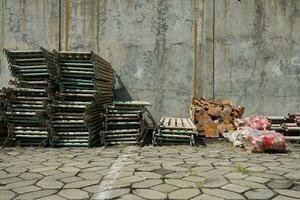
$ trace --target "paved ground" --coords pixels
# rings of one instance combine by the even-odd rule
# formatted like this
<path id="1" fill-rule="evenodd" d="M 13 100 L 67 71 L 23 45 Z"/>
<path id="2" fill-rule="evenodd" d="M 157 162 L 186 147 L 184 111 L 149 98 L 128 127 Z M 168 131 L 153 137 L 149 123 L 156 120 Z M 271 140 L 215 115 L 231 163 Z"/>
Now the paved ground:
<path id="1" fill-rule="evenodd" d="M 232 147 L 226 144 L 214 144 L 205 148 L 201 147 L 178 146 L 168 147 L 155 147 L 149 146 L 141 148 L 135 147 L 121 147 L 88 149 L 88 148 L 55 149 L 43 148 L 8 148 L 0 150 L 0 199 L 42 199 L 46 200 L 81 199 L 126 199 L 130 200 L 141 199 L 224 199 L 272 199 L 279 200 L 300 199 L 300 153 L 280 154 L 251 154 Z"/>

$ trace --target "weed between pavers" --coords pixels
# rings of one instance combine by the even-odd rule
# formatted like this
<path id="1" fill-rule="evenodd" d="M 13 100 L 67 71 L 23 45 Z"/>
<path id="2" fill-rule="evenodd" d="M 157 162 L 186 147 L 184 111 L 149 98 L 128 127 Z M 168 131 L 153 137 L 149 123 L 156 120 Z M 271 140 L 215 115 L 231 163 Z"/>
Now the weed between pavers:
<path id="1" fill-rule="evenodd" d="M 237 171 L 243 174 L 247 174 L 247 175 L 251 173 L 251 171 L 245 167 L 241 165 L 237 165 L 235 166 L 237 169 Z"/>

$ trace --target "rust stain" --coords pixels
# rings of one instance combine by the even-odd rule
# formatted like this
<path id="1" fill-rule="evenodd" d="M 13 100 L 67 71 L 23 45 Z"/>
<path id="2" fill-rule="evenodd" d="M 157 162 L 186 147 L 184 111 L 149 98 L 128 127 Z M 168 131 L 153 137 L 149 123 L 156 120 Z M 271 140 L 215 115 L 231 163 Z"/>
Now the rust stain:
<path id="1" fill-rule="evenodd" d="M 64 3 L 65 1 L 65 17 L 64 32 L 64 40 L 65 38 L 64 49 L 66 51 L 68 51 L 68 44 L 69 46 L 68 41 L 69 28 L 70 20 L 70 4 L 69 0 L 65 0 Z"/>
<path id="2" fill-rule="evenodd" d="M 91 9 L 90 16 L 91 18 L 89 19 L 91 19 L 89 23 L 89 30 L 91 34 L 91 44 L 90 44 L 93 50 L 95 49 L 94 46 L 95 43 L 92 41 L 94 41 L 95 29 L 96 25 L 94 24 L 95 22 L 95 1 L 93 0 L 91 4 L 90 11 Z"/>
<path id="3" fill-rule="evenodd" d="M 198 32 L 199 34 L 198 20 L 199 22 L 198 18 L 197 13 L 198 15 L 198 6 L 196 2 L 198 1 L 194 0 L 193 4 L 194 12 L 194 47 L 194 57 L 193 74 L 193 87 L 192 85 L 193 91 L 193 97 L 197 97 L 197 85 L 198 73 L 199 55 L 199 47 L 198 45 L 199 41 Z"/>

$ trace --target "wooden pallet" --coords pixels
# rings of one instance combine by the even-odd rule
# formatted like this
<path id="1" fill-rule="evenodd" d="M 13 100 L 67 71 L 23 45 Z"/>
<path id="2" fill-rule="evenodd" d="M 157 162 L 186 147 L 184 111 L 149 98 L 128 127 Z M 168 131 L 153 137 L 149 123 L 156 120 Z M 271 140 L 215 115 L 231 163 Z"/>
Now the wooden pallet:
<path id="1" fill-rule="evenodd" d="M 160 121 L 160 128 L 167 129 L 185 130 L 189 130 L 196 131 L 197 128 L 191 120 L 187 118 L 178 118 L 166 117 L 162 117 Z"/>
<path id="2" fill-rule="evenodd" d="M 194 135 L 198 133 L 197 132 L 196 127 L 190 119 L 186 118 L 180 118 L 162 117 L 158 126 L 158 131 L 153 133 L 153 139 L 152 141 L 153 145 L 154 145 L 185 144 L 193 145 L 195 144 Z"/>

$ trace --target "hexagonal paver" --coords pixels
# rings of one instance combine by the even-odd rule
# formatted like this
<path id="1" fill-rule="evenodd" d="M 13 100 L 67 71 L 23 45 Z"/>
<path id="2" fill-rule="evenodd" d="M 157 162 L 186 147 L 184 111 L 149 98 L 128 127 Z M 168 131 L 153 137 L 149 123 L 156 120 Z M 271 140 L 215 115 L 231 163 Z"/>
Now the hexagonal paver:
<path id="1" fill-rule="evenodd" d="M 113 199 L 121 196 L 127 194 L 129 194 L 130 190 L 129 188 L 124 188 L 126 189 L 115 189 L 99 192 L 95 193 L 92 197 L 92 199 L 98 200 L 105 199 Z"/>
<path id="2" fill-rule="evenodd" d="M 224 190 L 220 189 L 213 189 L 203 188 L 202 191 L 205 195 L 206 194 L 214 196 L 221 198 L 229 199 L 233 200 L 238 199 L 238 200 L 245 199 L 243 196 L 237 193 Z"/>
<path id="3" fill-rule="evenodd" d="M 130 187 L 135 188 L 148 188 L 153 186 L 158 185 L 162 183 L 163 183 L 163 181 L 159 179 L 147 179 L 149 180 L 140 181 L 142 182 L 137 182 L 131 185 L 133 186 Z"/>
<path id="4" fill-rule="evenodd" d="M 229 179 L 243 179 L 247 177 L 249 175 L 238 172 L 231 172 L 233 173 L 226 174 L 225 177 Z"/>
<path id="5" fill-rule="evenodd" d="M 162 175 L 156 173 L 150 172 L 135 172 L 135 176 L 141 177 L 143 178 L 154 179 L 158 179 L 162 177 Z"/>
<path id="6" fill-rule="evenodd" d="M 35 199 L 51 195 L 57 192 L 57 190 L 41 190 L 37 191 L 26 193 L 16 197 L 15 200 L 33 199 Z"/>
<path id="7" fill-rule="evenodd" d="M 46 177 L 47 178 L 44 178 L 35 184 L 38 186 L 39 186 L 44 189 L 58 189 L 62 188 L 64 184 L 61 182 L 54 179 L 50 179 Z"/>
<path id="8" fill-rule="evenodd" d="M 297 200 L 299 199 L 293 198 L 292 198 L 285 196 L 279 195 L 272 199 L 273 200 Z"/>
<path id="9" fill-rule="evenodd" d="M 13 199 L 13 198 L 15 195 L 16 194 L 8 190 L 0 190 L 0 194 L 1 200 L 9 200 Z"/>
<path id="10" fill-rule="evenodd" d="M 223 198 L 219 198 L 215 196 L 213 196 L 206 194 L 202 194 L 192 199 L 193 200 L 225 200 Z"/>
<path id="11" fill-rule="evenodd" d="M 169 199 L 182 199 L 180 200 L 188 199 L 192 198 L 200 194 L 200 190 L 199 189 L 191 188 L 192 189 L 186 188 L 188 189 L 180 189 L 173 192 L 172 192 L 168 195 Z"/>
<path id="12" fill-rule="evenodd" d="M 285 189 L 276 189 L 275 192 L 280 193 L 278 194 L 294 198 L 299 198 L 300 196 L 300 191 L 297 191 Z"/>
<path id="13" fill-rule="evenodd" d="M 132 183 L 141 181 L 147 179 L 145 178 L 144 178 L 136 176 L 131 176 L 127 177 L 119 178 L 118 180 L 126 182 L 128 182 Z"/>
<path id="14" fill-rule="evenodd" d="M 117 199 L 122 200 L 143 200 L 145 199 L 138 196 L 131 194 L 128 194 L 124 195 Z"/>
<path id="15" fill-rule="evenodd" d="M 271 190 L 267 189 L 254 189 L 256 190 L 246 192 L 245 195 L 248 199 L 271 199 L 274 195 L 274 194 Z"/>
<path id="16" fill-rule="evenodd" d="M 38 200 L 66 200 L 66 199 L 60 196 L 56 195 L 52 195 L 44 197 L 37 199 Z"/>
<path id="17" fill-rule="evenodd" d="M 203 187 L 211 188 L 215 188 L 223 186 L 229 182 L 225 179 L 221 179 L 209 178 L 207 180 L 206 178 L 203 182 Z"/>
<path id="18" fill-rule="evenodd" d="M 38 180 L 44 177 L 42 175 L 37 173 L 33 173 L 27 172 L 28 173 L 23 173 L 19 175 L 20 178 L 24 180 Z"/>
<path id="19" fill-rule="evenodd" d="M 158 186 L 151 187 L 151 189 L 162 192 L 167 193 L 168 193 L 175 190 L 179 188 L 179 187 L 167 184 L 163 183 L 165 184 L 156 185 Z"/>
<path id="20" fill-rule="evenodd" d="M 260 188 L 268 188 L 265 185 L 258 183 L 250 181 L 242 180 L 234 179 L 230 179 L 232 180 L 228 180 L 232 183 L 236 185 L 238 185 L 251 188 L 253 189 Z"/>
<path id="21" fill-rule="evenodd" d="M 260 177 L 250 176 L 245 179 L 243 180 L 250 181 L 259 183 L 263 183 L 263 184 L 269 181 L 270 179 Z"/>
<path id="22" fill-rule="evenodd" d="M 160 168 L 162 169 L 157 169 L 152 171 L 153 173 L 157 173 L 158 174 L 165 175 L 173 172 L 175 171 L 171 170 Z"/>
<path id="23" fill-rule="evenodd" d="M 133 193 L 138 196 L 142 197 L 146 199 L 163 199 L 167 198 L 167 195 L 161 192 L 149 189 L 135 189 L 137 190 L 133 190 Z"/>
<path id="24" fill-rule="evenodd" d="M 75 172 L 75 173 L 80 171 L 80 169 L 75 167 L 61 167 L 57 169 L 60 170 L 60 171 L 69 173 L 70 172 Z"/>
<path id="25" fill-rule="evenodd" d="M 227 190 L 239 193 L 242 193 L 250 189 L 248 188 L 250 187 L 239 186 L 241 185 L 230 184 L 228 184 L 220 188 Z"/>
<path id="26" fill-rule="evenodd" d="M 165 182 L 171 185 L 172 185 L 184 188 L 193 187 L 197 187 L 196 184 L 197 183 L 192 182 L 179 179 L 165 179 Z"/>
<path id="27" fill-rule="evenodd" d="M 99 181 L 101 180 L 94 180 L 90 179 L 92 180 L 86 180 L 75 182 L 70 183 L 65 185 L 64 188 L 78 188 L 78 189 L 89 186 L 97 184 L 99 184 Z"/>
<path id="28" fill-rule="evenodd" d="M 6 185 L 1 188 L 3 189 L 12 189 L 26 186 L 31 185 L 32 185 L 37 181 L 16 181 L 18 182 L 13 182 Z"/>
<path id="29" fill-rule="evenodd" d="M 78 189 L 64 189 L 62 190 L 58 193 L 58 194 L 63 197 L 69 199 L 75 200 L 88 199 L 89 197 L 88 193 L 82 190 Z"/>
<path id="30" fill-rule="evenodd" d="M 18 188 L 12 189 L 13 191 L 19 194 L 23 194 L 24 193 L 36 191 L 42 189 L 38 187 L 33 185 L 29 185 L 31 186 L 27 186 Z"/>
<path id="31" fill-rule="evenodd" d="M 289 188 L 293 185 L 293 181 L 289 180 L 273 180 L 271 181 L 267 184 L 270 188 L 275 189 L 285 189 Z"/>

